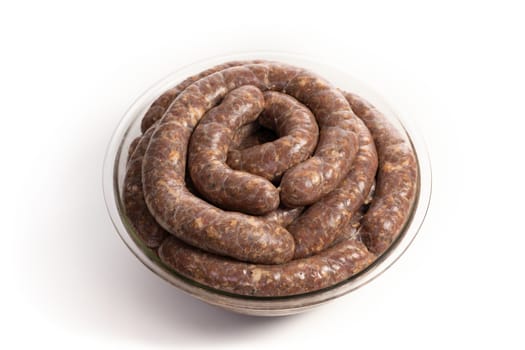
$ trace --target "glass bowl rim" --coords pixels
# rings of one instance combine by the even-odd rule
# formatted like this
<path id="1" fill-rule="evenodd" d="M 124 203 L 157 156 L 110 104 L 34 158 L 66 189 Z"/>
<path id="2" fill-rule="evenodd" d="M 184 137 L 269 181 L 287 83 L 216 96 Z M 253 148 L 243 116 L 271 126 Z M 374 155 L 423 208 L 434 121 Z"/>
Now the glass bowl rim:
<path id="1" fill-rule="evenodd" d="M 150 270 L 179 289 L 203 301 L 232 311 L 254 315 L 272 316 L 296 313 L 327 302 L 360 288 L 382 274 L 398 260 L 408 248 L 420 230 L 429 209 L 432 189 L 432 175 L 430 159 L 426 145 L 412 120 L 400 117 L 384 99 L 366 85 L 339 67 L 327 64 L 320 59 L 298 54 L 279 51 L 252 51 L 218 56 L 197 61 L 181 67 L 155 83 L 133 102 L 119 122 L 107 147 L 103 167 L 103 191 L 105 203 L 112 222 L 120 238 L 137 258 Z M 223 62 L 250 59 L 264 59 L 278 61 L 300 66 L 317 65 L 339 72 L 360 86 L 358 93 L 375 105 L 382 105 L 381 110 L 390 121 L 393 117 L 406 132 L 416 153 L 418 168 L 418 190 L 411 214 L 398 238 L 387 251 L 363 271 L 331 287 L 303 294 L 280 297 L 255 297 L 231 294 L 210 288 L 194 282 L 152 259 L 128 231 L 132 229 L 126 218 L 120 205 L 120 194 L 118 180 L 118 168 L 124 141 L 128 136 L 133 123 L 143 115 L 144 108 L 148 107 L 154 98 L 189 75 L 185 72 L 189 70 L 200 71 Z M 388 112 L 383 110 L 386 105 Z"/>

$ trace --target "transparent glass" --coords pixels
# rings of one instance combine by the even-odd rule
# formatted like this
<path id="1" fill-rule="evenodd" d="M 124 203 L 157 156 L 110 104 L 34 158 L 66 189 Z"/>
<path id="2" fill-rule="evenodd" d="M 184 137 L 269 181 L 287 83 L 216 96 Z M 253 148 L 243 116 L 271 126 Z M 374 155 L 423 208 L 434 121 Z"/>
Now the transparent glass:
<path id="1" fill-rule="evenodd" d="M 366 284 L 384 272 L 404 253 L 414 239 L 421 227 L 428 209 L 431 195 L 431 167 L 425 144 L 409 121 L 397 115 L 380 96 L 344 71 L 306 57 L 287 53 L 267 52 L 252 52 L 218 57 L 201 61 L 188 65 L 177 70 L 152 86 L 132 104 L 119 123 L 108 146 L 103 169 L 103 188 L 105 200 L 111 219 L 121 239 L 136 256 L 143 263 L 153 272 L 183 291 L 205 302 L 239 313 L 262 316 L 275 316 L 292 314 L 307 310 L 349 293 Z M 409 219 L 397 240 L 385 253 L 364 271 L 332 287 L 318 291 L 295 296 L 270 298 L 252 297 L 228 294 L 196 283 L 174 272 L 162 264 L 154 252 L 139 241 L 133 228 L 124 214 L 122 199 L 122 193 L 128 149 L 132 140 L 140 134 L 140 122 L 151 103 L 162 93 L 185 78 L 217 64 L 232 60 L 248 60 L 251 59 L 263 59 L 279 61 L 310 69 L 326 78 L 339 88 L 359 94 L 376 106 L 396 125 L 406 131 L 415 149 L 419 168 L 418 190 L 416 200 Z"/>

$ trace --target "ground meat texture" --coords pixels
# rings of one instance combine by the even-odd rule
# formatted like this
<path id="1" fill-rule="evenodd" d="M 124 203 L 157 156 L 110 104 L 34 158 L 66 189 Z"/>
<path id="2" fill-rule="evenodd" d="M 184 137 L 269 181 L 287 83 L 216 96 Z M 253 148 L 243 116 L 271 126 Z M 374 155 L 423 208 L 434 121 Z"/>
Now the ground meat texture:
<path id="1" fill-rule="evenodd" d="M 227 158 L 228 150 L 236 129 L 255 120 L 264 107 L 264 98 L 262 93 L 258 88 L 248 85 L 234 90 L 228 94 L 220 104 L 207 112 L 193 132 L 190 143 L 188 159 L 189 169 L 193 183 L 200 193 L 210 202 L 223 209 L 239 211 L 250 214 L 261 215 L 276 209 L 279 204 L 279 192 L 273 184 L 264 178 L 241 171 L 235 171 L 225 164 Z"/>
<path id="2" fill-rule="evenodd" d="M 416 193 L 418 174 L 417 160 L 412 146 L 406 134 L 394 127 L 382 113 L 362 98 L 352 93 L 344 93 L 355 113 L 362 119 L 372 134 L 377 148 L 379 160 L 379 168 L 374 196 L 369 209 L 362 221 L 362 229 L 360 233 L 363 241 L 372 252 L 379 255 L 386 251 L 401 232 L 411 210 Z"/>
<path id="3" fill-rule="evenodd" d="M 330 245 L 335 238 L 341 234 L 341 230 L 359 209 L 367 197 L 374 180 L 378 164 L 377 155 L 372 136 L 362 121 L 358 120 L 359 144 L 359 150 L 351 170 L 336 189 L 312 205 L 297 219 L 288 227 L 289 232 L 293 235 L 296 243 L 295 258 L 302 258 L 320 252 Z"/>
<path id="4" fill-rule="evenodd" d="M 144 198 L 142 183 L 142 160 L 153 131 L 153 129 L 149 129 L 142 137 L 135 139 L 132 154 L 128 161 L 124 182 L 123 196 L 123 200 L 125 212 L 134 227 L 138 237 L 147 247 L 152 248 L 158 247 L 169 233 L 162 229 L 148 211 Z"/>
<path id="5" fill-rule="evenodd" d="M 275 181 L 287 170 L 308 158 L 316 147 L 318 139 L 318 128 L 315 118 L 309 109 L 292 97 L 282 93 L 267 90 L 264 94 L 265 107 L 258 120 L 259 124 L 276 132 L 279 138 L 273 142 L 269 142 L 240 150 L 231 149 L 228 155 L 228 165 L 235 169 L 242 170 L 265 178 L 271 181 Z"/>
<path id="6" fill-rule="evenodd" d="M 303 259 L 299 259 L 280 265 L 266 265 L 245 263 L 212 254 L 207 253 L 185 244 L 171 236 L 163 242 L 158 251 L 159 256 L 163 263 L 183 275 L 195 281 L 213 288 L 232 293 L 244 295 L 265 297 L 288 296 L 319 290 L 331 286 L 344 280 L 361 271 L 372 263 L 375 258 L 362 243 L 356 240 L 345 240 L 315 256 Z"/>

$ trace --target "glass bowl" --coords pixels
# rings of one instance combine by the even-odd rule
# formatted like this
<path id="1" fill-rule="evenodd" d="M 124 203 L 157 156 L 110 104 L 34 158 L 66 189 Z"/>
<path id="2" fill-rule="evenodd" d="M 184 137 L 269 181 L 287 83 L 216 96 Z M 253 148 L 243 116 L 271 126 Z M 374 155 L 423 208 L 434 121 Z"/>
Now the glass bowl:
<path id="1" fill-rule="evenodd" d="M 132 104 L 119 123 L 108 146 L 103 168 L 103 188 L 106 205 L 113 223 L 120 237 L 137 258 L 153 272 L 183 291 L 207 303 L 238 313 L 262 316 L 274 316 L 287 315 L 304 311 L 344 295 L 366 284 L 384 272 L 406 251 L 420 229 L 428 209 L 431 195 L 431 171 L 430 162 L 424 142 L 407 120 L 403 119 L 397 115 L 382 98 L 343 70 L 319 62 L 306 57 L 287 53 L 265 52 L 252 52 L 218 57 L 201 61 L 188 65 L 177 70 L 152 86 Z M 249 60 L 260 59 L 279 61 L 308 69 L 321 75 L 338 87 L 362 96 L 376 106 L 393 123 L 406 131 L 415 149 L 419 170 L 418 188 L 411 215 L 397 239 L 385 253 L 366 269 L 358 274 L 329 288 L 296 296 L 266 298 L 235 295 L 223 292 L 201 285 L 182 276 L 171 270 L 162 263 L 153 250 L 144 246 L 136 236 L 135 231 L 125 215 L 122 200 L 122 194 L 128 149 L 132 140 L 140 134 L 140 122 L 152 102 L 161 94 L 187 77 L 221 63 L 234 60 Z"/>

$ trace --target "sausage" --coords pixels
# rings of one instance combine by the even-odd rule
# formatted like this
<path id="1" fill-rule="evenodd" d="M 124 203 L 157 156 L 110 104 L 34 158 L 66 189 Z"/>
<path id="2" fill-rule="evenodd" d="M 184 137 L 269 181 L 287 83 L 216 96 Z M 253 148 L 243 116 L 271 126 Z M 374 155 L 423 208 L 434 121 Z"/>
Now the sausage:
<path id="1" fill-rule="evenodd" d="M 307 163 L 312 163 L 294 174 L 303 180 L 297 182 L 291 175 L 292 183 L 298 184 L 306 178 L 306 185 L 301 188 L 311 199 L 326 190 L 326 183 L 314 184 L 309 178 L 322 178 L 335 187 L 334 179 L 343 177 L 334 173 L 331 165 L 323 165 L 325 161 L 332 160 L 341 166 L 351 162 L 356 137 L 352 130 L 354 115 L 341 93 L 319 77 L 302 69 L 276 63 L 264 63 L 232 67 L 214 73 L 195 82 L 179 94 L 160 121 L 152 136 L 143 161 L 143 186 L 145 200 L 150 211 L 158 223 L 171 233 L 184 241 L 207 251 L 229 256 L 240 260 L 267 264 L 282 263 L 291 259 L 294 252 L 294 238 L 283 228 L 260 219 L 235 212 L 225 212 L 194 196 L 183 186 L 188 143 L 193 130 L 206 111 L 212 108 L 231 90 L 246 85 L 253 85 L 263 90 L 287 91 L 291 84 L 290 93 L 313 111 L 317 118 L 316 110 L 324 117 L 316 155 L 286 172 L 281 182 L 281 201 L 290 203 L 284 194 L 286 175 Z M 340 142 L 349 147 L 340 149 L 338 140 L 330 139 L 323 140 L 323 126 L 336 131 L 352 142 Z M 333 154 L 318 153 L 320 146 L 340 151 Z M 324 93 L 301 91 L 301 84 L 307 89 L 312 86 Z M 320 167 L 315 167 L 311 159 L 318 159 Z M 310 188 L 315 195 L 310 196 Z M 293 204 L 301 203 L 291 200 Z M 322 173 L 329 168 L 327 174 Z M 318 185 L 323 191 L 317 190 Z"/>
<path id="2" fill-rule="evenodd" d="M 415 198 L 418 179 L 418 167 L 415 153 L 407 135 L 398 130 L 380 111 L 362 98 L 352 93 L 344 93 L 355 113 L 363 120 L 373 137 L 377 148 L 379 159 L 379 168 L 374 197 L 367 212 L 362 221 L 362 228 L 360 235 L 370 251 L 378 255 L 384 253 L 391 245 L 400 233 L 408 218 Z"/>
<path id="3" fill-rule="evenodd" d="M 146 246 L 153 248 L 163 263 L 174 271 L 196 282 L 221 291 L 249 296 L 272 297 L 295 295 L 319 290 L 342 282 L 371 265 L 397 238 L 410 215 L 418 184 L 417 159 L 407 136 L 397 129 L 378 111 L 360 97 L 337 90 L 321 78 L 303 69 L 273 62 L 228 62 L 189 78 L 160 97 L 152 106 L 143 120 L 144 134 L 130 145 L 123 197 L 126 214 L 138 237 Z M 235 156 L 231 154 L 240 154 L 244 157 L 242 169 L 234 170 Z M 282 141 L 290 136 L 301 146 L 291 147 Z M 274 166 L 275 158 L 286 159 L 287 166 Z M 273 156 L 264 158 L 265 147 L 274 147 Z M 301 118 L 289 110 L 296 107 L 302 111 Z M 265 195 L 274 199 L 272 205 L 265 205 Z M 243 197 L 233 192 L 237 187 L 242 187 Z M 279 184 L 280 194 L 268 180 Z M 247 184 L 254 179 L 260 182 L 251 186 Z M 261 161 L 254 160 L 254 155 L 261 156 Z M 277 140 L 269 129 L 277 132 Z M 308 131 L 293 133 L 300 129 Z"/>
<path id="4" fill-rule="evenodd" d="M 377 155 L 372 136 L 362 121 L 358 120 L 359 140 L 359 150 L 351 170 L 336 189 L 312 205 L 296 220 L 287 228 L 294 237 L 295 241 L 295 258 L 300 258 L 312 255 L 325 249 L 341 233 L 341 229 L 347 224 L 364 202 L 368 195 L 376 174 L 378 163 Z"/>
<path id="5" fill-rule="evenodd" d="M 241 171 L 232 170 L 226 163 L 228 148 L 236 131 L 239 127 L 255 120 L 264 107 L 264 98 L 262 92 L 256 87 L 248 85 L 237 88 L 230 92 L 219 105 L 208 111 L 195 129 L 191 137 L 188 159 L 188 167 L 193 183 L 199 192 L 210 202 L 224 209 L 244 212 L 248 214 L 261 215 L 276 209 L 279 204 L 279 192 L 273 184 L 264 178 Z"/>
<path id="6" fill-rule="evenodd" d="M 369 252 L 364 244 L 357 240 L 345 240 L 315 256 L 303 259 L 297 259 L 281 265 L 262 265 L 246 263 L 204 252 L 188 245 L 173 237 L 168 237 L 158 249 L 158 254 L 162 262 L 172 269 L 192 280 L 213 288 L 232 293 L 251 296 L 266 297 L 288 296 L 315 291 L 332 286 L 349 278 L 369 266 L 374 261 L 375 256 Z"/>
<path id="7" fill-rule="evenodd" d="M 127 165 L 124 182 L 123 195 L 123 202 L 126 215 L 130 220 L 140 241 L 150 248 L 155 248 L 159 246 L 169 233 L 162 229 L 148 211 L 144 198 L 142 183 L 142 160 L 148 144 L 154 129 L 150 128 L 143 136 L 136 139 L 130 147 L 131 152 Z"/>
<path id="8" fill-rule="evenodd" d="M 282 93 L 267 90 L 264 94 L 265 107 L 258 120 L 259 124 L 276 132 L 279 137 L 277 140 L 241 150 L 231 150 L 228 154 L 228 164 L 231 168 L 249 172 L 273 181 L 279 178 L 287 170 L 303 161 L 311 155 L 317 145 L 318 137 L 318 128 L 315 118 L 309 109 L 292 97 Z"/>
<path id="9" fill-rule="evenodd" d="M 233 61 L 222 64 L 216 66 L 201 72 L 186 79 L 174 87 L 165 92 L 154 101 L 148 110 L 141 123 L 141 129 L 143 133 L 147 130 L 158 120 L 162 117 L 167 109 L 179 94 L 192 84 L 198 80 L 221 70 L 231 67 L 238 66 L 249 63 L 265 62 L 260 60 L 254 60 L 252 61 Z"/>
<path id="10" fill-rule="evenodd" d="M 358 148 L 357 135 L 357 118 L 349 107 L 348 103 L 340 92 L 323 79 L 308 72 L 301 72 L 292 79 L 287 85 L 284 92 L 295 97 L 309 108 L 315 116 L 320 128 L 319 141 L 314 156 L 304 162 L 299 164 L 285 173 L 281 182 L 281 199 L 284 204 L 291 207 L 308 205 L 313 203 L 333 190 L 346 175 L 349 171 Z"/>

